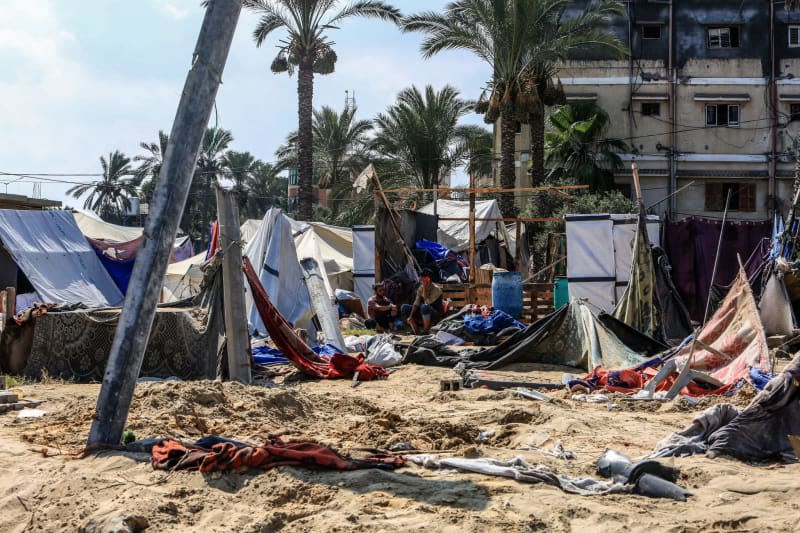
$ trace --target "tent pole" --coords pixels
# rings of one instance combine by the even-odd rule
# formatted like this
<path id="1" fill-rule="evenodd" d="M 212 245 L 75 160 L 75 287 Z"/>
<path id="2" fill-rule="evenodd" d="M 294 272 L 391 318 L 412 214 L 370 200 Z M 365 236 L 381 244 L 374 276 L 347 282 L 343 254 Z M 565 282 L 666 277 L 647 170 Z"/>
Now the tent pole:
<path id="1" fill-rule="evenodd" d="M 704 327 L 707 321 L 710 308 L 710 304 L 711 296 L 718 266 L 719 257 L 722 243 L 731 194 L 731 189 L 729 189 L 726 199 L 725 207 L 722 220 L 719 239 L 712 271 L 712 276 L 709 288 L 709 293 L 707 299 L 702 326 L 703 325 Z"/>
<path id="2" fill-rule="evenodd" d="M 475 213 L 475 204 L 476 200 L 475 195 L 475 177 L 474 173 L 470 173 L 469 178 L 470 183 L 469 200 L 469 276 L 468 280 L 470 284 L 475 283 L 477 274 L 476 253 L 476 247 L 475 224 L 476 220 Z"/>
<path id="3" fill-rule="evenodd" d="M 241 0 L 213 0 L 207 8 L 171 132 L 165 158 L 156 187 L 150 213 L 143 234 L 144 238 L 133 269 L 130 286 L 116 331 L 88 440 L 88 446 L 119 445 L 125 425 L 155 313 L 155 309 L 180 219 L 185 205 L 203 136 L 207 127 L 242 6 Z"/>
<path id="4" fill-rule="evenodd" d="M 239 221 L 238 209 L 234 200 L 235 196 L 233 192 L 225 190 L 217 184 L 216 189 L 219 235 L 223 265 L 224 315 L 227 345 L 229 379 L 247 384 L 251 384 L 251 354 L 244 300 L 245 291 L 242 270 L 242 244 Z"/>

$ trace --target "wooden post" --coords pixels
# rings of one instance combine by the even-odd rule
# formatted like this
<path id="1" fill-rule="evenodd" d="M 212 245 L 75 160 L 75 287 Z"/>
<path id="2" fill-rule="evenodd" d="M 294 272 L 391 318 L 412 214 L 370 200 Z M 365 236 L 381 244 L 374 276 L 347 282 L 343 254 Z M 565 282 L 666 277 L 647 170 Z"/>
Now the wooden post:
<path id="1" fill-rule="evenodd" d="M 476 258 L 475 225 L 475 180 L 474 173 L 471 173 L 469 177 L 469 260 L 470 264 L 469 269 L 469 283 L 475 283 L 478 267 Z"/>
<path id="2" fill-rule="evenodd" d="M 244 278 L 242 271 L 242 245 L 239 220 L 238 207 L 235 200 L 236 196 L 233 192 L 216 185 L 216 196 L 218 216 L 218 228 L 222 257 L 223 293 L 229 376 L 231 380 L 247 384 L 251 384 L 251 354 L 244 297 L 245 297 Z"/>
<path id="3" fill-rule="evenodd" d="M 339 326 L 338 315 L 334 317 L 334 309 L 332 306 L 331 298 L 327 291 L 318 262 L 313 258 L 304 258 L 300 262 L 313 307 L 322 328 L 326 343 L 334 344 L 337 348 L 345 349 L 345 343 Z"/>
<path id="4" fill-rule="evenodd" d="M 88 439 L 89 446 L 118 445 L 122 436 L 150 332 L 158 298 L 181 216 L 184 209 L 203 136 L 207 127 L 242 6 L 241 0 L 213 0 L 207 8 L 169 139 L 168 146 L 155 190 L 150 212 L 143 234 L 143 242 L 137 255 L 123 309 L 117 328 L 97 404 L 97 408 Z"/>

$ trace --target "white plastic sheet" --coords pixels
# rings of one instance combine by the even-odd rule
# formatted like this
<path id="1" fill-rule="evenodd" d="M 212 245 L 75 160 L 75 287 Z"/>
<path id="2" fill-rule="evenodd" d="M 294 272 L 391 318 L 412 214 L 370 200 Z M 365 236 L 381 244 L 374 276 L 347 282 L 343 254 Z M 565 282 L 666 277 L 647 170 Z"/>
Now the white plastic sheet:
<path id="1" fill-rule="evenodd" d="M 459 218 L 464 220 L 439 220 L 438 224 L 437 239 L 440 244 L 455 252 L 462 252 L 469 249 L 469 202 L 454 200 L 438 200 L 436 204 L 436 211 L 438 216 L 444 218 Z M 476 243 L 480 243 L 494 233 L 500 232 L 499 238 L 508 244 L 510 255 L 515 256 L 515 247 L 510 245 L 510 240 L 505 226 L 502 222 L 482 220 L 475 220 L 475 237 Z M 475 219 L 498 218 L 503 218 L 496 199 L 475 201 Z M 422 213 L 433 215 L 435 206 L 431 203 L 418 210 Z"/>
<path id="2" fill-rule="evenodd" d="M 78 227 L 72 213 L 68 211 L 28 211 L 0 210 L 0 239 L 6 249 L 30 281 L 42 301 L 63 304 L 82 303 L 90 307 L 105 307 L 121 305 L 123 296 Z"/>

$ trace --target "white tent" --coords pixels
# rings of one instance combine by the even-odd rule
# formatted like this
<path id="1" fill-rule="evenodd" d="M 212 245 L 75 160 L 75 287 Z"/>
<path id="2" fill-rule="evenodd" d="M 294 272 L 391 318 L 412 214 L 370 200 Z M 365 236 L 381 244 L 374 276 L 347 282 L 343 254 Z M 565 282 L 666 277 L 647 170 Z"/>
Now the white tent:
<path id="1" fill-rule="evenodd" d="M 437 200 L 436 205 L 437 216 L 444 218 L 456 218 L 464 220 L 438 220 L 437 241 L 442 245 L 455 252 L 462 252 L 469 249 L 469 201 Z M 508 244 L 512 243 L 502 221 L 476 220 L 475 225 L 475 243 L 479 244 L 493 234 L 499 239 Z M 475 219 L 502 219 L 502 214 L 496 199 L 475 201 Z M 434 215 L 434 204 L 431 203 L 419 209 L 419 212 L 430 215 Z M 516 252 L 514 246 L 509 245 L 508 250 L 513 258 Z"/>
<path id="2" fill-rule="evenodd" d="M 163 285 L 162 298 L 162 302 L 176 302 L 194 296 L 200 292 L 200 285 L 203 279 L 203 273 L 200 266 L 205 262 L 206 251 L 189 258 L 169 265 L 168 265 Z"/>
<path id="3" fill-rule="evenodd" d="M 104 221 L 90 211 L 76 210 L 73 214 L 76 223 L 83 235 L 98 240 L 103 240 L 108 242 L 121 243 L 132 241 L 140 237 L 143 232 L 143 228 L 139 227 L 128 227 L 112 224 Z"/>
<path id="4" fill-rule="evenodd" d="M 315 222 L 311 223 L 292 221 L 293 235 L 297 251 L 298 259 L 313 258 L 317 261 L 323 273 L 327 292 L 332 295 L 335 289 L 353 290 L 353 241 L 352 234 L 350 229 Z"/>
<path id="5" fill-rule="evenodd" d="M 3 271 L 13 268 L 13 272 L 3 272 L 3 278 L 12 275 L 16 279 L 16 267 L 22 270 L 32 285 L 41 301 L 60 304 L 73 304 L 82 303 L 91 307 L 108 307 L 122 304 L 123 296 L 78 227 L 72 213 L 68 211 L 28 211 L 0 210 L 0 240 L 14 264 L 9 264 L 6 257 Z"/>
<path id="6" fill-rule="evenodd" d="M 565 215 L 567 248 L 567 273 L 570 299 L 579 298 L 588 300 L 593 310 L 611 312 L 624 293 L 630 277 L 633 248 L 638 221 L 636 214 L 581 214 L 577 215 Z M 656 246 L 660 246 L 660 218 L 656 215 L 648 215 L 647 226 L 649 241 Z"/>
<path id="7" fill-rule="evenodd" d="M 292 237 L 292 221 L 278 209 L 272 208 L 267 212 L 255 233 L 243 250 L 243 255 L 248 257 L 256 272 L 265 290 L 272 302 L 287 321 L 297 327 L 307 329 L 313 341 L 315 332 L 311 320 L 314 314 L 310 298 L 301 269 L 295 243 Z M 251 331 L 265 332 L 266 330 L 255 306 L 249 288 L 246 287 L 246 304 Z"/>

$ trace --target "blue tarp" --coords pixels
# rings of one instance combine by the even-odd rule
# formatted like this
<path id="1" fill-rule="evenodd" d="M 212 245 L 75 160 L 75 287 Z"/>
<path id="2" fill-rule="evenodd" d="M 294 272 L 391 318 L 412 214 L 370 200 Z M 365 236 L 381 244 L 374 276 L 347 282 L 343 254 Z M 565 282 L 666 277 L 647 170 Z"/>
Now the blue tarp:
<path id="1" fill-rule="evenodd" d="M 101 250 L 94 248 L 96 254 L 116 285 L 124 296 L 127 291 L 131 276 L 135 258 L 127 260 L 117 260 L 109 257 Z"/>
<path id="2" fill-rule="evenodd" d="M 516 320 L 508 314 L 500 310 L 493 310 L 486 319 L 480 314 L 464 316 L 464 325 L 466 330 L 470 333 L 484 335 L 490 333 L 497 333 L 509 327 L 513 327 L 521 330 L 526 328 L 526 325 Z"/>
<path id="3" fill-rule="evenodd" d="M 763 390 L 764 388 L 774 376 L 773 376 L 768 373 L 763 372 L 758 368 L 754 367 L 750 369 L 750 377 L 754 386 L 759 390 Z"/>
<path id="4" fill-rule="evenodd" d="M 284 357 L 282 352 L 278 349 L 267 346 L 259 346 L 252 349 L 253 358 L 255 363 L 261 366 L 266 366 L 276 364 L 285 364 L 289 363 L 288 359 Z M 330 357 L 337 353 L 348 353 L 330 344 L 323 345 L 312 347 L 312 349 L 316 354 L 321 356 Z"/>

